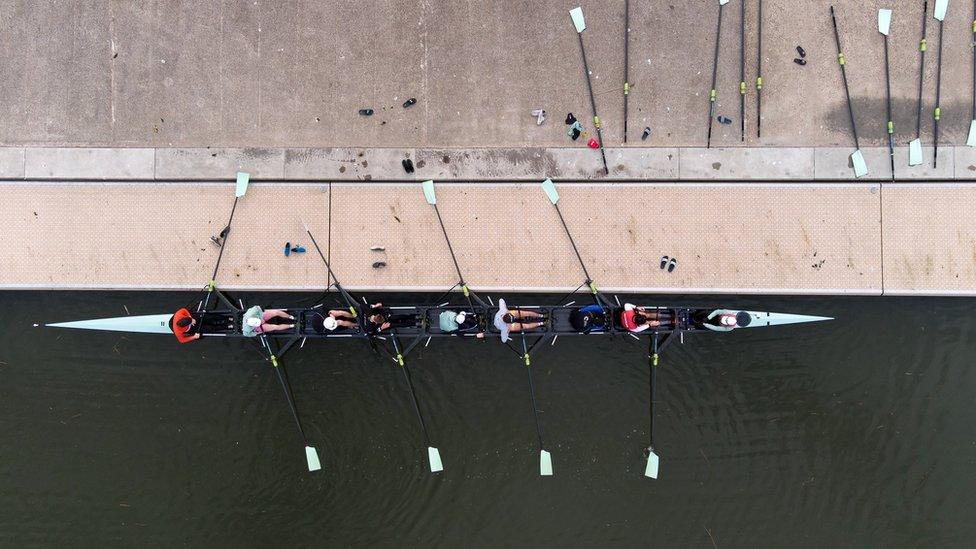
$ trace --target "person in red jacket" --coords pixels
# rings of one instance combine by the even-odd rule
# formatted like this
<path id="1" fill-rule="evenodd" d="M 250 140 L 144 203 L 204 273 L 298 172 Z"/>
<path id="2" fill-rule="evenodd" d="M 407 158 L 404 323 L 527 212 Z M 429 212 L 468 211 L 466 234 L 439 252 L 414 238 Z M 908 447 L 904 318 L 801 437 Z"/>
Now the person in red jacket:
<path id="1" fill-rule="evenodd" d="M 200 338 L 201 336 L 198 330 L 196 320 L 186 308 L 180 308 L 173 316 L 170 320 L 170 327 L 176 337 L 180 343 L 186 343 Z"/>
<path id="2" fill-rule="evenodd" d="M 626 302 L 620 316 L 621 323 L 625 329 L 636 333 L 641 332 L 651 327 L 657 327 L 661 325 L 658 311 L 649 311 L 643 307 L 636 306 Z"/>

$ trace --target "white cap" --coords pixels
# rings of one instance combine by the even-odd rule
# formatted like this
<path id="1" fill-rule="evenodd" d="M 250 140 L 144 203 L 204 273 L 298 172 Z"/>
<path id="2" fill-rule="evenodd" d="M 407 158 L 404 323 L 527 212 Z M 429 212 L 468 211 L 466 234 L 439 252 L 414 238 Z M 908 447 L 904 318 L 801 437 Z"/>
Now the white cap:
<path id="1" fill-rule="evenodd" d="M 259 317 L 249 317 L 246 322 L 248 326 L 253 327 L 258 327 L 262 325 L 262 319 Z"/>
<path id="2" fill-rule="evenodd" d="M 458 324 L 463 324 L 465 320 L 466 316 L 466 313 L 462 311 L 462 312 L 458 313 L 455 319 Z"/>
<path id="3" fill-rule="evenodd" d="M 331 331 L 336 329 L 338 325 L 337 321 L 334 317 L 330 316 L 326 316 L 324 319 L 323 324 L 326 329 Z"/>
<path id="4" fill-rule="evenodd" d="M 725 326 L 733 326 L 737 325 L 737 321 L 735 315 L 722 315 L 720 318 L 720 323 Z"/>

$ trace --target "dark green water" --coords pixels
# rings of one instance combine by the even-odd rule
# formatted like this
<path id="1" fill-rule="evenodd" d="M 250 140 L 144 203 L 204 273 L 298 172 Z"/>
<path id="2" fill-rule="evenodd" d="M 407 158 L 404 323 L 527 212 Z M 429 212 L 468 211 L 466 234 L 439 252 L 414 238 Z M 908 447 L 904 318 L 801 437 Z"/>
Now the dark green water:
<path id="1" fill-rule="evenodd" d="M 169 337 L 32 329 L 31 323 L 118 315 L 166 312 L 192 299 L 188 293 L 5 293 L 0 298 L 6 320 L 0 343 L 0 546 L 121 546 L 556 546 L 779 547 L 964 547 L 972 545 L 976 504 L 976 302 L 967 299 L 765 298 L 658 299 L 660 303 L 697 303 L 835 316 L 834 322 L 694 337 L 668 350 L 659 369 L 655 437 L 662 460 L 660 480 L 644 479 L 641 451 L 647 440 L 648 372 L 645 347 L 603 338 L 562 338 L 532 361 L 547 445 L 554 456 L 555 477 L 541 479 L 524 366 L 498 342 L 436 341 L 411 357 L 415 383 L 447 470 L 434 477 L 428 471 L 412 405 L 399 372 L 373 356 L 363 342 L 312 343 L 286 360 L 309 437 L 319 448 L 324 470 L 307 474 L 301 445 L 275 377 L 249 346 L 238 341 L 208 341 L 182 346 Z M 265 304 L 293 304 L 309 296 L 259 296 Z"/>

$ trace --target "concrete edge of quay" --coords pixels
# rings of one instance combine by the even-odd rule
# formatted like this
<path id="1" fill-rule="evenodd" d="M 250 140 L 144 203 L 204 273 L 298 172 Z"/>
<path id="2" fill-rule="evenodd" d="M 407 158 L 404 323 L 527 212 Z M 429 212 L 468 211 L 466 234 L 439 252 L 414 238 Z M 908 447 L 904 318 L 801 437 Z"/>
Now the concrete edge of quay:
<path id="1" fill-rule="evenodd" d="M 865 177 L 855 178 L 849 162 L 851 147 L 673 148 L 606 148 L 608 174 L 604 175 L 600 153 L 586 148 L 466 148 L 437 149 L 387 148 L 144 148 L 49 147 L 0 147 L 0 179 L 37 181 L 54 180 L 171 181 L 230 180 L 236 171 L 247 171 L 256 180 L 317 181 L 451 180 L 466 181 L 520 181 L 546 178 L 613 182 L 618 181 L 892 181 L 888 149 L 880 147 L 862 148 L 870 171 Z M 894 149 L 897 181 L 976 181 L 976 148 L 966 146 L 940 147 L 937 164 L 933 162 L 931 146 L 923 149 L 925 163 L 909 167 L 907 146 Z M 415 172 L 407 174 L 402 161 L 411 161 Z"/>

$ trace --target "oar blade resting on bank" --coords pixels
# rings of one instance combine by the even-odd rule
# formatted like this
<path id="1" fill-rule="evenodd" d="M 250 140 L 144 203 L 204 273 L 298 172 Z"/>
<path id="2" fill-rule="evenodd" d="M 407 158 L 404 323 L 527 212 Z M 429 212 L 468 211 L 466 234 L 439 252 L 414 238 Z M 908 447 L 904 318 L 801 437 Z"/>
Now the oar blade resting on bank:
<path id="1" fill-rule="evenodd" d="M 581 7 L 577 7 L 569 11 L 575 28 L 577 33 L 582 33 L 585 29 L 585 23 L 583 13 Z"/>

